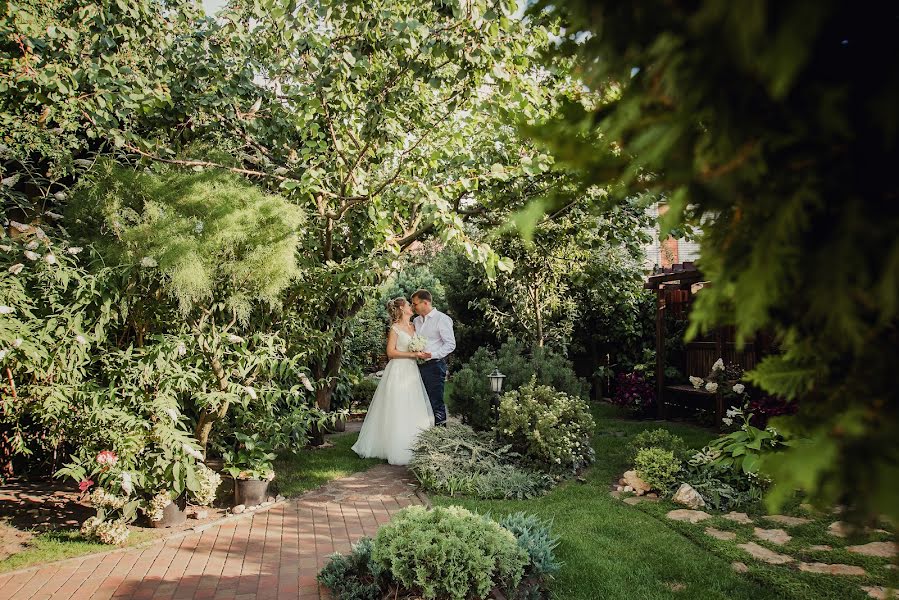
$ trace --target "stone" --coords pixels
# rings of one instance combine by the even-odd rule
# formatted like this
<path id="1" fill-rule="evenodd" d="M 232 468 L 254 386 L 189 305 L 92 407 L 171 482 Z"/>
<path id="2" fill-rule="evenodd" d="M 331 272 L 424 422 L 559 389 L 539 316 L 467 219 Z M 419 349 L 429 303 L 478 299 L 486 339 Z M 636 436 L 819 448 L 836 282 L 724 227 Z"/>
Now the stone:
<path id="1" fill-rule="evenodd" d="M 881 600 L 885 600 L 888 598 L 895 598 L 899 597 L 899 590 L 887 588 L 880 586 L 862 586 L 862 589 L 867 593 L 869 597 Z"/>
<path id="2" fill-rule="evenodd" d="M 248 511 L 256 511 L 259 507 L 259 505 L 252 505 L 245 508 Z"/>
<path id="3" fill-rule="evenodd" d="M 749 571 L 748 567 L 745 563 L 737 561 L 733 561 L 731 565 L 732 570 L 737 573 L 746 573 Z"/>
<path id="4" fill-rule="evenodd" d="M 783 545 L 790 541 L 793 538 L 782 529 L 763 529 L 755 526 L 754 530 L 754 534 L 757 538 L 779 545 Z"/>
<path id="5" fill-rule="evenodd" d="M 649 493 L 645 495 L 647 499 L 658 499 L 658 494 L 654 493 Z"/>
<path id="6" fill-rule="evenodd" d="M 631 487 L 636 495 L 642 495 L 652 490 L 651 487 L 639 477 L 636 472 L 637 471 L 632 470 L 624 473 L 623 477 L 627 485 Z"/>
<path id="7" fill-rule="evenodd" d="M 738 545 L 738 546 L 755 558 L 769 564 L 784 564 L 794 561 L 792 557 L 775 552 L 759 545 L 753 542 Z"/>
<path id="8" fill-rule="evenodd" d="M 275 497 L 271 496 L 270 495 L 267 499 L 267 502 L 270 503 L 270 504 L 275 502 Z"/>
<path id="9" fill-rule="evenodd" d="M 243 513 L 246 509 L 246 505 L 240 504 L 233 507 L 231 512 L 234 514 L 239 514 Z"/>
<path id="10" fill-rule="evenodd" d="M 736 533 L 732 532 L 719 530 L 712 527 L 708 527 L 704 530 L 706 534 L 717 539 L 725 541 L 732 541 L 736 539 Z"/>
<path id="11" fill-rule="evenodd" d="M 814 563 L 806 563 L 804 562 L 799 564 L 799 569 L 805 572 L 836 575 L 863 576 L 867 574 L 863 568 L 858 566 L 842 564 Z"/>
<path id="12" fill-rule="evenodd" d="M 633 492 L 633 488 L 629 485 L 625 485 L 627 486 L 624 486 L 622 491 L 630 493 Z"/>
<path id="13" fill-rule="evenodd" d="M 193 515 L 195 519 L 200 520 L 207 519 L 209 515 L 209 511 L 205 509 L 200 509 L 202 510 L 197 510 Z"/>
<path id="14" fill-rule="evenodd" d="M 723 518 L 742 524 L 752 524 L 753 522 L 746 513 L 732 511 L 724 515 L 723 514 Z"/>
<path id="15" fill-rule="evenodd" d="M 282 495 L 278 494 L 280 495 L 277 495 L 276 499 L 278 502 L 282 502 L 287 499 Z"/>
<path id="16" fill-rule="evenodd" d="M 617 491 L 611 491 L 609 495 L 616 499 L 621 499 L 621 491 L 619 490 L 615 490 Z"/>
<path id="17" fill-rule="evenodd" d="M 626 485 L 626 482 L 624 478 L 620 478 L 618 482 L 619 485 L 622 486 Z"/>
<path id="18" fill-rule="evenodd" d="M 769 515 L 764 517 L 764 519 L 778 523 L 787 527 L 792 527 L 809 523 L 812 521 L 806 518 L 781 515 Z"/>
<path id="19" fill-rule="evenodd" d="M 875 557 L 890 558 L 897 555 L 897 547 L 895 543 L 889 542 L 871 542 L 866 544 L 850 546 L 846 548 L 849 552 Z"/>
<path id="20" fill-rule="evenodd" d="M 846 538 L 851 529 L 847 523 L 841 521 L 837 521 L 828 526 L 828 533 L 831 535 L 842 538 Z"/>
<path id="21" fill-rule="evenodd" d="M 672 499 L 676 503 L 683 505 L 691 509 L 697 509 L 705 506 L 705 502 L 699 493 L 687 483 L 683 483 L 678 489 Z"/>
<path id="22" fill-rule="evenodd" d="M 616 490 L 619 492 L 623 492 L 625 487 L 620 485 L 616 487 Z"/>
<path id="23" fill-rule="evenodd" d="M 813 545 L 808 548 L 808 550 L 813 551 L 830 551 L 832 550 L 832 546 L 828 545 Z"/>
<path id="24" fill-rule="evenodd" d="M 667 513 L 667 518 L 677 521 L 685 521 L 695 524 L 711 517 L 711 515 L 703 511 L 684 509 L 676 509 Z"/>

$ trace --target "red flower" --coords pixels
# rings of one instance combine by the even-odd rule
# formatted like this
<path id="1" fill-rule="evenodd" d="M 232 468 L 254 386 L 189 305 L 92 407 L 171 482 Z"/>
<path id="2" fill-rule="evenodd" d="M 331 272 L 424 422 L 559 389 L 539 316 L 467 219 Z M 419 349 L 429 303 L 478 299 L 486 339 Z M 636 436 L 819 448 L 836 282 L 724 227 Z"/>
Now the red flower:
<path id="1" fill-rule="evenodd" d="M 86 480 L 82 480 L 79 484 L 79 489 L 82 493 L 84 492 L 91 487 L 94 483 L 94 481 L 89 479 L 84 479 Z"/>
<path id="2" fill-rule="evenodd" d="M 110 466 L 116 465 L 118 458 L 115 452 L 107 450 L 104 450 L 99 453 L 96 458 L 97 463 L 102 465 L 107 464 Z"/>

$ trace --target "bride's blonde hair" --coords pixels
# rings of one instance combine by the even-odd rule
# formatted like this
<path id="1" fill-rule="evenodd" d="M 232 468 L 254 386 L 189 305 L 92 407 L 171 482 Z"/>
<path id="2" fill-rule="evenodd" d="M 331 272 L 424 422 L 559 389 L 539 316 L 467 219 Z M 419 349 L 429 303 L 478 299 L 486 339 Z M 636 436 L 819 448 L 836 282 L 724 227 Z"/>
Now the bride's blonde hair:
<path id="1" fill-rule="evenodd" d="M 408 304 L 407 300 L 403 297 L 399 297 L 389 301 L 388 301 L 386 306 L 388 314 L 392 323 L 396 323 L 401 319 L 403 307 Z"/>

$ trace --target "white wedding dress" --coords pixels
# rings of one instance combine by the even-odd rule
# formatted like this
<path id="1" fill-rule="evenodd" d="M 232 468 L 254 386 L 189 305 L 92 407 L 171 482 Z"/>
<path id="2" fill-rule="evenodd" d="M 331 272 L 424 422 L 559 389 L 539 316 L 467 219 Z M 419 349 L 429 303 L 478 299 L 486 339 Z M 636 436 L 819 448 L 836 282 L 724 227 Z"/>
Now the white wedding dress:
<path id="1" fill-rule="evenodd" d="M 371 402 L 358 439 L 352 448 L 359 456 L 385 459 L 392 465 L 405 465 L 410 462 L 412 455 L 411 449 L 418 434 L 434 425 L 434 416 L 415 358 L 393 358 L 387 365 Z M 396 349 L 407 353 L 411 335 L 393 326 L 397 336 Z"/>

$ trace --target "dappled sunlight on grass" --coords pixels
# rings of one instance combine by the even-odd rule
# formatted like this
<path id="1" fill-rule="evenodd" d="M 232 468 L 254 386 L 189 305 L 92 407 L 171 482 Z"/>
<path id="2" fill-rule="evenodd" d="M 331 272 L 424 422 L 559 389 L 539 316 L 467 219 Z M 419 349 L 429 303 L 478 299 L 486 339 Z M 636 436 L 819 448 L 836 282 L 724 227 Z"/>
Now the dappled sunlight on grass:
<path id="1" fill-rule="evenodd" d="M 361 459 L 350 449 L 357 439 L 358 433 L 349 433 L 329 438 L 335 446 L 329 448 L 313 450 L 303 450 L 299 452 L 281 454 L 275 464 L 277 491 L 287 497 L 295 496 L 325 484 L 332 480 L 364 470 L 382 462 L 376 459 Z"/>

